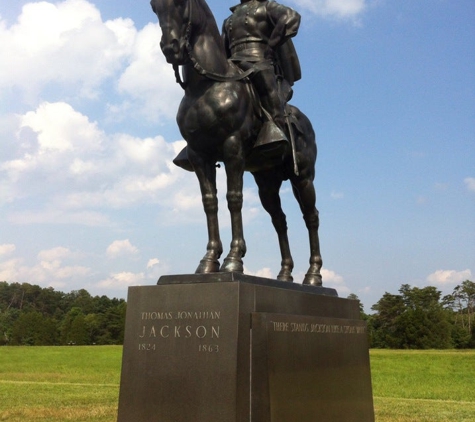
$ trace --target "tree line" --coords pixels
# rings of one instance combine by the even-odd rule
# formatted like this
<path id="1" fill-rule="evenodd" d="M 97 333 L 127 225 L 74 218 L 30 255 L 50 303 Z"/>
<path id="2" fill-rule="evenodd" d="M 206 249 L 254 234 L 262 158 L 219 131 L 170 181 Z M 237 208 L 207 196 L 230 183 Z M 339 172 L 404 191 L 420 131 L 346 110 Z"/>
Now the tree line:
<path id="1" fill-rule="evenodd" d="M 442 297 L 441 292 L 431 285 L 423 288 L 413 287 L 404 283 L 399 290 L 399 294 L 393 294 L 386 292 L 376 304 L 371 307 L 375 314 L 366 315 L 360 307 L 361 315 L 367 322 L 370 335 L 370 347 L 375 348 L 410 349 L 422 349 L 475 348 L 475 283 L 467 279 L 456 287 L 451 294 Z M 354 299 L 359 299 L 354 295 L 349 295 Z"/>
<path id="2" fill-rule="evenodd" d="M 0 345 L 50 345 L 123 344 L 126 304 L 124 299 L 111 299 L 106 296 L 92 296 L 84 289 L 66 293 L 26 283 L 14 283 L 0 282 Z M 442 296 L 441 292 L 432 286 L 421 288 L 403 284 L 399 290 L 399 295 L 386 292 L 372 308 L 373 314 L 365 314 L 360 302 L 361 317 L 367 321 L 371 348 L 423 349 L 475 348 L 475 283 L 467 280 L 455 287 L 450 295 Z M 353 293 L 349 298 L 359 300 Z"/>
<path id="3" fill-rule="evenodd" d="M 67 293 L 56 291 L 52 288 L 44 288 L 26 283 L 14 283 L 0 282 L 0 345 L 52 345 L 123 344 L 126 307 L 125 299 L 111 299 L 106 296 L 92 296 L 84 289 L 74 291 Z"/>

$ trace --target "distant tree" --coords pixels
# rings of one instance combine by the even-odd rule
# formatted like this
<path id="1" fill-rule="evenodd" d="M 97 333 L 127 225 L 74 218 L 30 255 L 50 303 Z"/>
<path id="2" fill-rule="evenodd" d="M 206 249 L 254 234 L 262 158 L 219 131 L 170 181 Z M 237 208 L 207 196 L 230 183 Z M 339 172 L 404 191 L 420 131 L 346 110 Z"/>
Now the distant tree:
<path id="1" fill-rule="evenodd" d="M 37 310 L 46 315 L 53 315 L 60 316 L 64 315 L 64 311 L 61 307 L 61 303 L 64 293 L 55 290 L 51 287 L 47 288 L 43 288 L 37 298 L 37 304 L 36 306 Z"/>
<path id="2" fill-rule="evenodd" d="M 456 286 L 451 294 L 444 297 L 443 302 L 445 306 L 451 313 L 453 325 L 453 337 L 455 345 L 457 348 L 475 347 L 475 283 L 469 280 L 465 280 L 462 284 Z"/>
<path id="3" fill-rule="evenodd" d="M 126 304 L 125 300 L 115 298 L 111 299 L 106 296 L 92 296 L 85 289 L 75 290 L 69 293 L 58 292 L 51 288 L 45 288 L 27 283 L 9 283 L 3 280 L 0 284 L 0 345 L 29 345 L 78 344 L 121 344 L 123 340 Z"/>
<path id="4" fill-rule="evenodd" d="M 411 287 L 408 285 L 403 285 L 400 290 L 406 306 L 406 310 L 399 321 L 402 325 L 403 339 L 403 348 L 430 349 L 442 349 L 452 347 L 451 328 L 448 315 L 445 311 L 441 302 L 441 292 L 431 285 L 424 288 Z"/>
<path id="5" fill-rule="evenodd" d="M 11 309 L 21 309 L 23 301 L 24 293 L 21 288 L 21 285 L 17 283 L 8 284 L 7 282 L 2 282 L 0 285 L 0 306 L 3 311 L 7 311 Z"/>
<path id="6" fill-rule="evenodd" d="M 102 315 L 101 322 L 101 328 L 100 333 L 97 339 L 97 344 L 122 344 L 123 342 L 125 321 L 126 304 L 124 300 L 115 306 L 108 308 L 106 312 Z"/>
<path id="7" fill-rule="evenodd" d="M 392 295 L 386 292 L 378 303 L 371 308 L 377 312 L 371 319 L 373 347 L 416 349 L 427 349 L 432 348 L 441 349 L 453 347 L 451 332 L 452 333 L 449 315 L 445 310 L 440 300 L 442 294 L 434 287 L 430 286 L 422 288 L 412 287 L 404 283 L 399 290 L 400 295 Z"/>
<path id="8" fill-rule="evenodd" d="M 399 319 L 404 312 L 405 308 L 403 299 L 401 295 L 395 295 L 385 292 L 381 299 L 376 304 L 371 307 L 377 313 L 373 315 L 371 319 L 370 331 L 372 340 L 371 347 L 382 348 L 401 348 L 402 346 Z"/>
<path id="9" fill-rule="evenodd" d="M 20 314 L 20 311 L 16 309 L 9 309 L 0 311 L 0 345 L 6 345 L 10 344 L 11 339 L 12 335 L 12 331 L 14 323 L 18 318 Z"/>
<path id="10" fill-rule="evenodd" d="M 68 311 L 75 307 L 81 309 L 84 314 L 93 313 L 94 311 L 94 299 L 84 288 L 79 290 L 74 290 L 67 294 L 63 295 L 63 301 L 62 308 Z"/>
<path id="11" fill-rule="evenodd" d="M 37 346 L 42 345 L 53 345 L 57 343 L 58 337 L 56 322 L 50 318 L 45 317 L 40 313 L 36 311 L 22 312 L 13 325 L 11 335 L 10 344 L 15 345 L 33 345 Z"/>
<path id="12" fill-rule="evenodd" d="M 65 316 L 62 322 L 61 327 L 61 344 L 72 344 L 83 345 L 91 343 L 90 334 L 86 321 L 85 316 L 82 311 L 80 307 L 73 307 Z"/>

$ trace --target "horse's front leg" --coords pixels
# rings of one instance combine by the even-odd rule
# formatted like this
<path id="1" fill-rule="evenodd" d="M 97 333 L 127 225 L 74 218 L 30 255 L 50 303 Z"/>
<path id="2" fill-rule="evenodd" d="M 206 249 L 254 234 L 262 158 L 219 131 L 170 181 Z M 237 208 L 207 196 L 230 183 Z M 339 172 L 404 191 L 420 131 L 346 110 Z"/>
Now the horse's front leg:
<path id="1" fill-rule="evenodd" d="M 219 259 L 223 250 L 222 243 L 220 239 L 218 217 L 218 204 L 216 184 L 216 170 L 215 163 L 204 159 L 198 154 L 194 153 L 191 149 L 188 149 L 188 157 L 194 169 L 199 181 L 203 205 L 207 220 L 208 236 L 207 252 L 201 260 L 199 265 L 196 270 L 196 273 L 207 273 L 218 272 L 220 264 Z"/>
<path id="2" fill-rule="evenodd" d="M 226 140 L 224 147 L 224 161 L 227 179 L 227 194 L 226 196 L 231 218 L 232 238 L 230 247 L 230 251 L 224 260 L 220 270 L 224 272 L 237 272 L 242 273 L 244 269 L 242 259 L 245 255 L 246 251 L 246 246 L 243 233 L 242 213 L 243 199 L 243 186 L 244 160 L 241 141 L 238 137 L 232 136 Z"/>

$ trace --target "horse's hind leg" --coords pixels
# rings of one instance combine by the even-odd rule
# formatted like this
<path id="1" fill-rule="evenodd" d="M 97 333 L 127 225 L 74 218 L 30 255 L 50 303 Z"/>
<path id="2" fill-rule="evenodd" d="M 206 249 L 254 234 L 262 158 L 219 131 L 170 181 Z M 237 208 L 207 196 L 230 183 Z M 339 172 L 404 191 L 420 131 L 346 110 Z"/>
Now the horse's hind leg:
<path id="1" fill-rule="evenodd" d="M 243 199 L 243 187 L 244 161 L 241 140 L 236 136 L 232 136 L 227 139 L 223 148 L 224 154 L 224 161 L 227 179 L 227 192 L 226 196 L 231 218 L 232 240 L 231 239 L 230 251 L 224 260 L 222 265 L 219 271 L 226 272 L 234 272 L 243 273 L 244 269 L 242 258 L 246 255 L 246 246 L 243 233 L 242 213 Z"/>
<path id="2" fill-rule="evenodd" d="M 271 217 L 273 225 L 276 231 L 278 237 L 281 254 L 281 269 L 277 277 L 278 280 L 292 282 L 293 278 L 291 274 L 294 266 L 294 263 L 291 255 L 287 232 L 287 228 L 286 217 L 282 209 L 279 191 L 282 184 L 282 178 L 276 172 L 269 171 L 265 172 L 252 173 L 258 186 L 259 196 L 264 209 L 268 212 Z"/>
<path id="3" fill-rule="evenodd" d="M 322 277 L 320 272 L 322 265 L 318 232 L 319 224 L 319 216 L 318 211 L 315 206 L 316 200 L 316 196 L 313 181 L 309 178 L 300 178 L 296 177 L 291 181 L 294 194 L 300 206 L 309 235 L 310 247 L 310 257 L 309 262 L 310 266 L 304 278 L 303 284 L 308 284 L 318 286 L 322 286 Z"/>
<path id="4" fill-rule="evenodd" d="M 218 205 L 216 183 L 216 168 L 214 162 L 207 161 L 189 149 L 188 156 L 193 166 L 199 181 L 203 205 L 207 220 L 208 238 L 207 251 L 196 270 L 196 273 L 210 273 L 219 271 L 219 259 L 223 250 L 219 232 L 218 213 Z"/>

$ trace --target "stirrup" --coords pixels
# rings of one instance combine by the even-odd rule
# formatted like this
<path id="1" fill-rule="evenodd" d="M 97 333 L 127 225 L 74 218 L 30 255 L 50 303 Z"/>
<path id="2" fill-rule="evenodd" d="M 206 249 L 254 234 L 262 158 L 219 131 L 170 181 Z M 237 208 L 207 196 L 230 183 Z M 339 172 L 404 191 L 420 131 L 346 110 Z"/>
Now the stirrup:
<path id="1" fill-rule="evenodd" d="M 269 120 L 264 122 L 262 127 L 258 135 L 254 148 L 258 149 L 264 153 L 268 152 L 271 153 L 277 152 L 279 150 L 286 150 L 289 145 L 289 141 L 287 137 L 281 128 L 272 120 Z"/>

